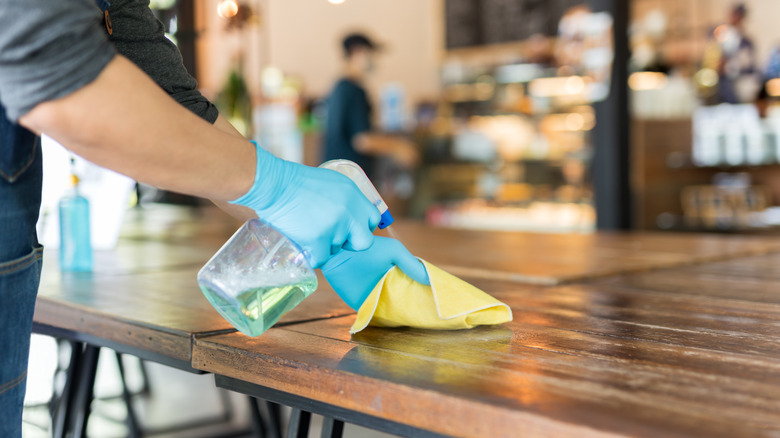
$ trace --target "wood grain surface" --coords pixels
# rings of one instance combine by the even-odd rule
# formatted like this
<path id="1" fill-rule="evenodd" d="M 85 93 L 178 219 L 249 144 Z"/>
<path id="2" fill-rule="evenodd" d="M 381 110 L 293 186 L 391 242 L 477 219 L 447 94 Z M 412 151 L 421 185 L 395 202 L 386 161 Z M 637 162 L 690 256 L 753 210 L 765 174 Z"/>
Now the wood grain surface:
<path id="1" fill-rule="evenodd" d="M 514 322 L 501 326 L 451 332 L 371 328 L 352 337 L 347 332 L 355 317 L 349 316 L 274 329 L 254 340 L 236 333 L 197 340 L 192 354 L 194 367 L 443 434 L 458 436 L 581 436 L 608 434 L 631 436 L 777 436 L 780 432 L 780 287 L 767 282 L 763 297 L 755 285 L 749 294 L 727 282 L 716 283 L 706 274 L 686 273 L 687 278 L 670 276 L 675 270 L 630 275 L 578 285 L 544 287 L 497 281 L 474 281 L 477 285 L 513 307 Z M 673 278 L 655 289 L 650 278 Z"/>
<path id="2" fill-rule="evenodd" d="M 459 436 L 780 436 L 780 264 L 779 241 L 763 238 L 645 233 L 632 234 L 544 235 L 447 230 L 400 222 L 392 228 L 413 253 L 468 280 L 513 307 L 514 323 L 454 332 L 370 328 L 352 338 L 347 332 L 355 317 L 320 276 L 320 289 L 264 335 L 252 339 L 234 331 L 210 306 L 196 285 L 196 272 L 239 224 L 218 216 L 195 216 L 176 210 L 146 212 L 129 223 L 116 251 L 96 254 L 96 270 L 90 274 L 61 274 L 53 251 L 46 252 L 35 322 L 184 361 L 197 368 L 441 434 Z M 578 280 L 585 282 L 550 287 L 528 283 L 553 284 Z"/>
<path id="3" fill-rule="evenodd" d="M 66 273 L 59 270 L 57 250 L 44 251 L 44 264 L 34 318 L 36 323 L 159 355 L 190 362 L 192 337 L 236 331 L 211 306 L 200 291 L 196 279 L 198 271 L 240 224 L 212 208 L 196 210 L 156 205 L 154 208 L 130 212 L 117 247 L 109 251 L 95 251 L 94 256 L 94 273 Z M 319 275 L 319 289 L 300 305 L 284 316 L 279 325 L 346 315 L 355 313 L 339 299 L 323 277 Z"/>
<path id="4" fill-rule="evenodd" d="M 722 276 L 726 275 L 732 277 L 736 280 L 741 279 L 766 281 L 771 280 L 780 281 L 780 253 L 773 253 L 760 256 L 733 259 L 710 263 L 699 266 L 691 266 L 688 270 L 699 273 L 710 274 L 716 274 Z"/>
<path id="5" fill-rule="evenodd" d="M 234 328 L 214 310 L 199 289 L 196 278 L 199 267 L 112 275 L 93 273 L 61 273 L 56 264 L 56 254 L 47 254 L 34 317 L 35 322 L 62 329 L 93 336 L 113 342 L 183 360 L 190 360 L 191 338 L 215 333 L 234 332 Z M 320 275 L 318 290 L 282 318 L 278 324 L 282 325 L 351 314 L 355 312 L 342 302 Z"/>
<path id="6" fill-rule="evenodd" d="M 642 232 L 629 233 L 555 234 L 461 230 L 431 227 L 417 222 L 400 221 L 391 226 L 394 233 L 412 253 L 456 275 L 473 278 L 497 279 L 536 284 L 552 285 L 629 272 L 643 271 L 780 251 L 780 239 L 761 237 Z"/>
<path id="7" fill-rule="evenodd" d="M 94 273 L 60 273 L 55 263 L 56 255 L 47 254 L 44 263 L 47 267 L 43 272 L 34 318 L 36 323 L 91 336 L 181 360 L 190 361 L 191 336 L 213 332 L 233 332 L 233 328 L 213 309 L 198 288 L 194 270 L 128 273 L 123 275 L 109 275 Z"/>

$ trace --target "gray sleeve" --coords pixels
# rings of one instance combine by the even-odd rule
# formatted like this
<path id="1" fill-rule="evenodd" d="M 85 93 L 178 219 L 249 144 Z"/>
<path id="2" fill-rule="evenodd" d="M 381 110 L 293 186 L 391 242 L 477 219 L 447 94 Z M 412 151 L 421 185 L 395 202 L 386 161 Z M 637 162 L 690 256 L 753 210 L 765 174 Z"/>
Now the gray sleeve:
<path id="1" fill-rule="evenodd" d="M 215 106 L 198 91 L 196 81 L 187 71 L 183 64 L 181 55 L 176 46 L 165 37 L 163 24 L 155 17 L 149 7 L 149 0 L 111 0 L 109 12 L 113 26 L 113 34 L 108 37 L 118 52 L 132 61 L 156 82 L 170 96 L 197 115 L 211 123 L 217 119 L 218 112 Z"/>
<path id="2" fill-rule="evenodd" d="M 102 16 L 93 0 L 0 0 L 0 74 L 0 102 L 6 109 L 8 118 L 15 121 L 40 103 L 66 96 L 94 80 L 116 53 L 101 30 Z"/>

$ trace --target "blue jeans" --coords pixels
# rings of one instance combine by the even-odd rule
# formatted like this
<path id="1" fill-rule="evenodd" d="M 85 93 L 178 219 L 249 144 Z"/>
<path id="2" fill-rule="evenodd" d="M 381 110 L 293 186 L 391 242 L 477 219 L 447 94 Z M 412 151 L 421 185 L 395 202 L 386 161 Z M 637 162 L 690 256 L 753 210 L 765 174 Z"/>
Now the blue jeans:
<path id="1" fill-rule="evenodd" d="M 32 321 L 42 262 L 42 249 L 38 242 L 35 228 L 40 207 L 42 174 L 40 139 L 25 129 L 8 121 L 4 109 L 0 104 L 0 437 L 21 438 L 22 409 L 25 392 Z"/>

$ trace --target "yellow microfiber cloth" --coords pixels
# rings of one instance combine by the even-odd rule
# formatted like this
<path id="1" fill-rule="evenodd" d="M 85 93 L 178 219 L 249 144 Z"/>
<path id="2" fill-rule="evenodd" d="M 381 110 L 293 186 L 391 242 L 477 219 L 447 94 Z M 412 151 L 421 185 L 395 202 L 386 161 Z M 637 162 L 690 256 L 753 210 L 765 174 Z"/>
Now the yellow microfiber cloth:
<path id="1" fill-rule="evenodd" d="M 392 267 L 377 284 L 359 309 L 350 333 L 357 333 L 369 326 L 386 327 L 394 327 L 407 326 L 417 328 L 445 330 L 467 329 L 480 325 L 488 325 L 501 324 L 512 320 L 512 313 L 509 306 L 497 300 L 479 289 L 423 260 L 421 260 L 428 274 L 431 286 L 421 284 L 412 280 L 397 267 Z"/>

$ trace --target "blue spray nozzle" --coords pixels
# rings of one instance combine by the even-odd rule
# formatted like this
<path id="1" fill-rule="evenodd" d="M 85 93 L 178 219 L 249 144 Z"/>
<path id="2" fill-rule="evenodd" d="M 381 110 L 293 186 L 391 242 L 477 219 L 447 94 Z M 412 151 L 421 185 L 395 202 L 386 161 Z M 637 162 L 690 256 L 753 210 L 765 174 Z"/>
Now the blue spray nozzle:
<path id="1" fill-rule="evenodd" d="M 384 211 L 381 215 L 380 221 L 378 227 L 380 229 L 384 229 L 390 226 L 394 221 L 394 219 L 388 208 L 388 210 Z"/>
<path id="2" fill-rule="evenodd" d="M 395 221 L 387 205 L 382 198 L 361 167 L 352 161 L 340 159 L 338 160 L 333 160 L 323 163 L 319 167 L 336 171 L 346 176 L 352 180 L 364 195 L 378 210 L 382 214 L 378 228 L 383 229 L 391 225 Z"/>

